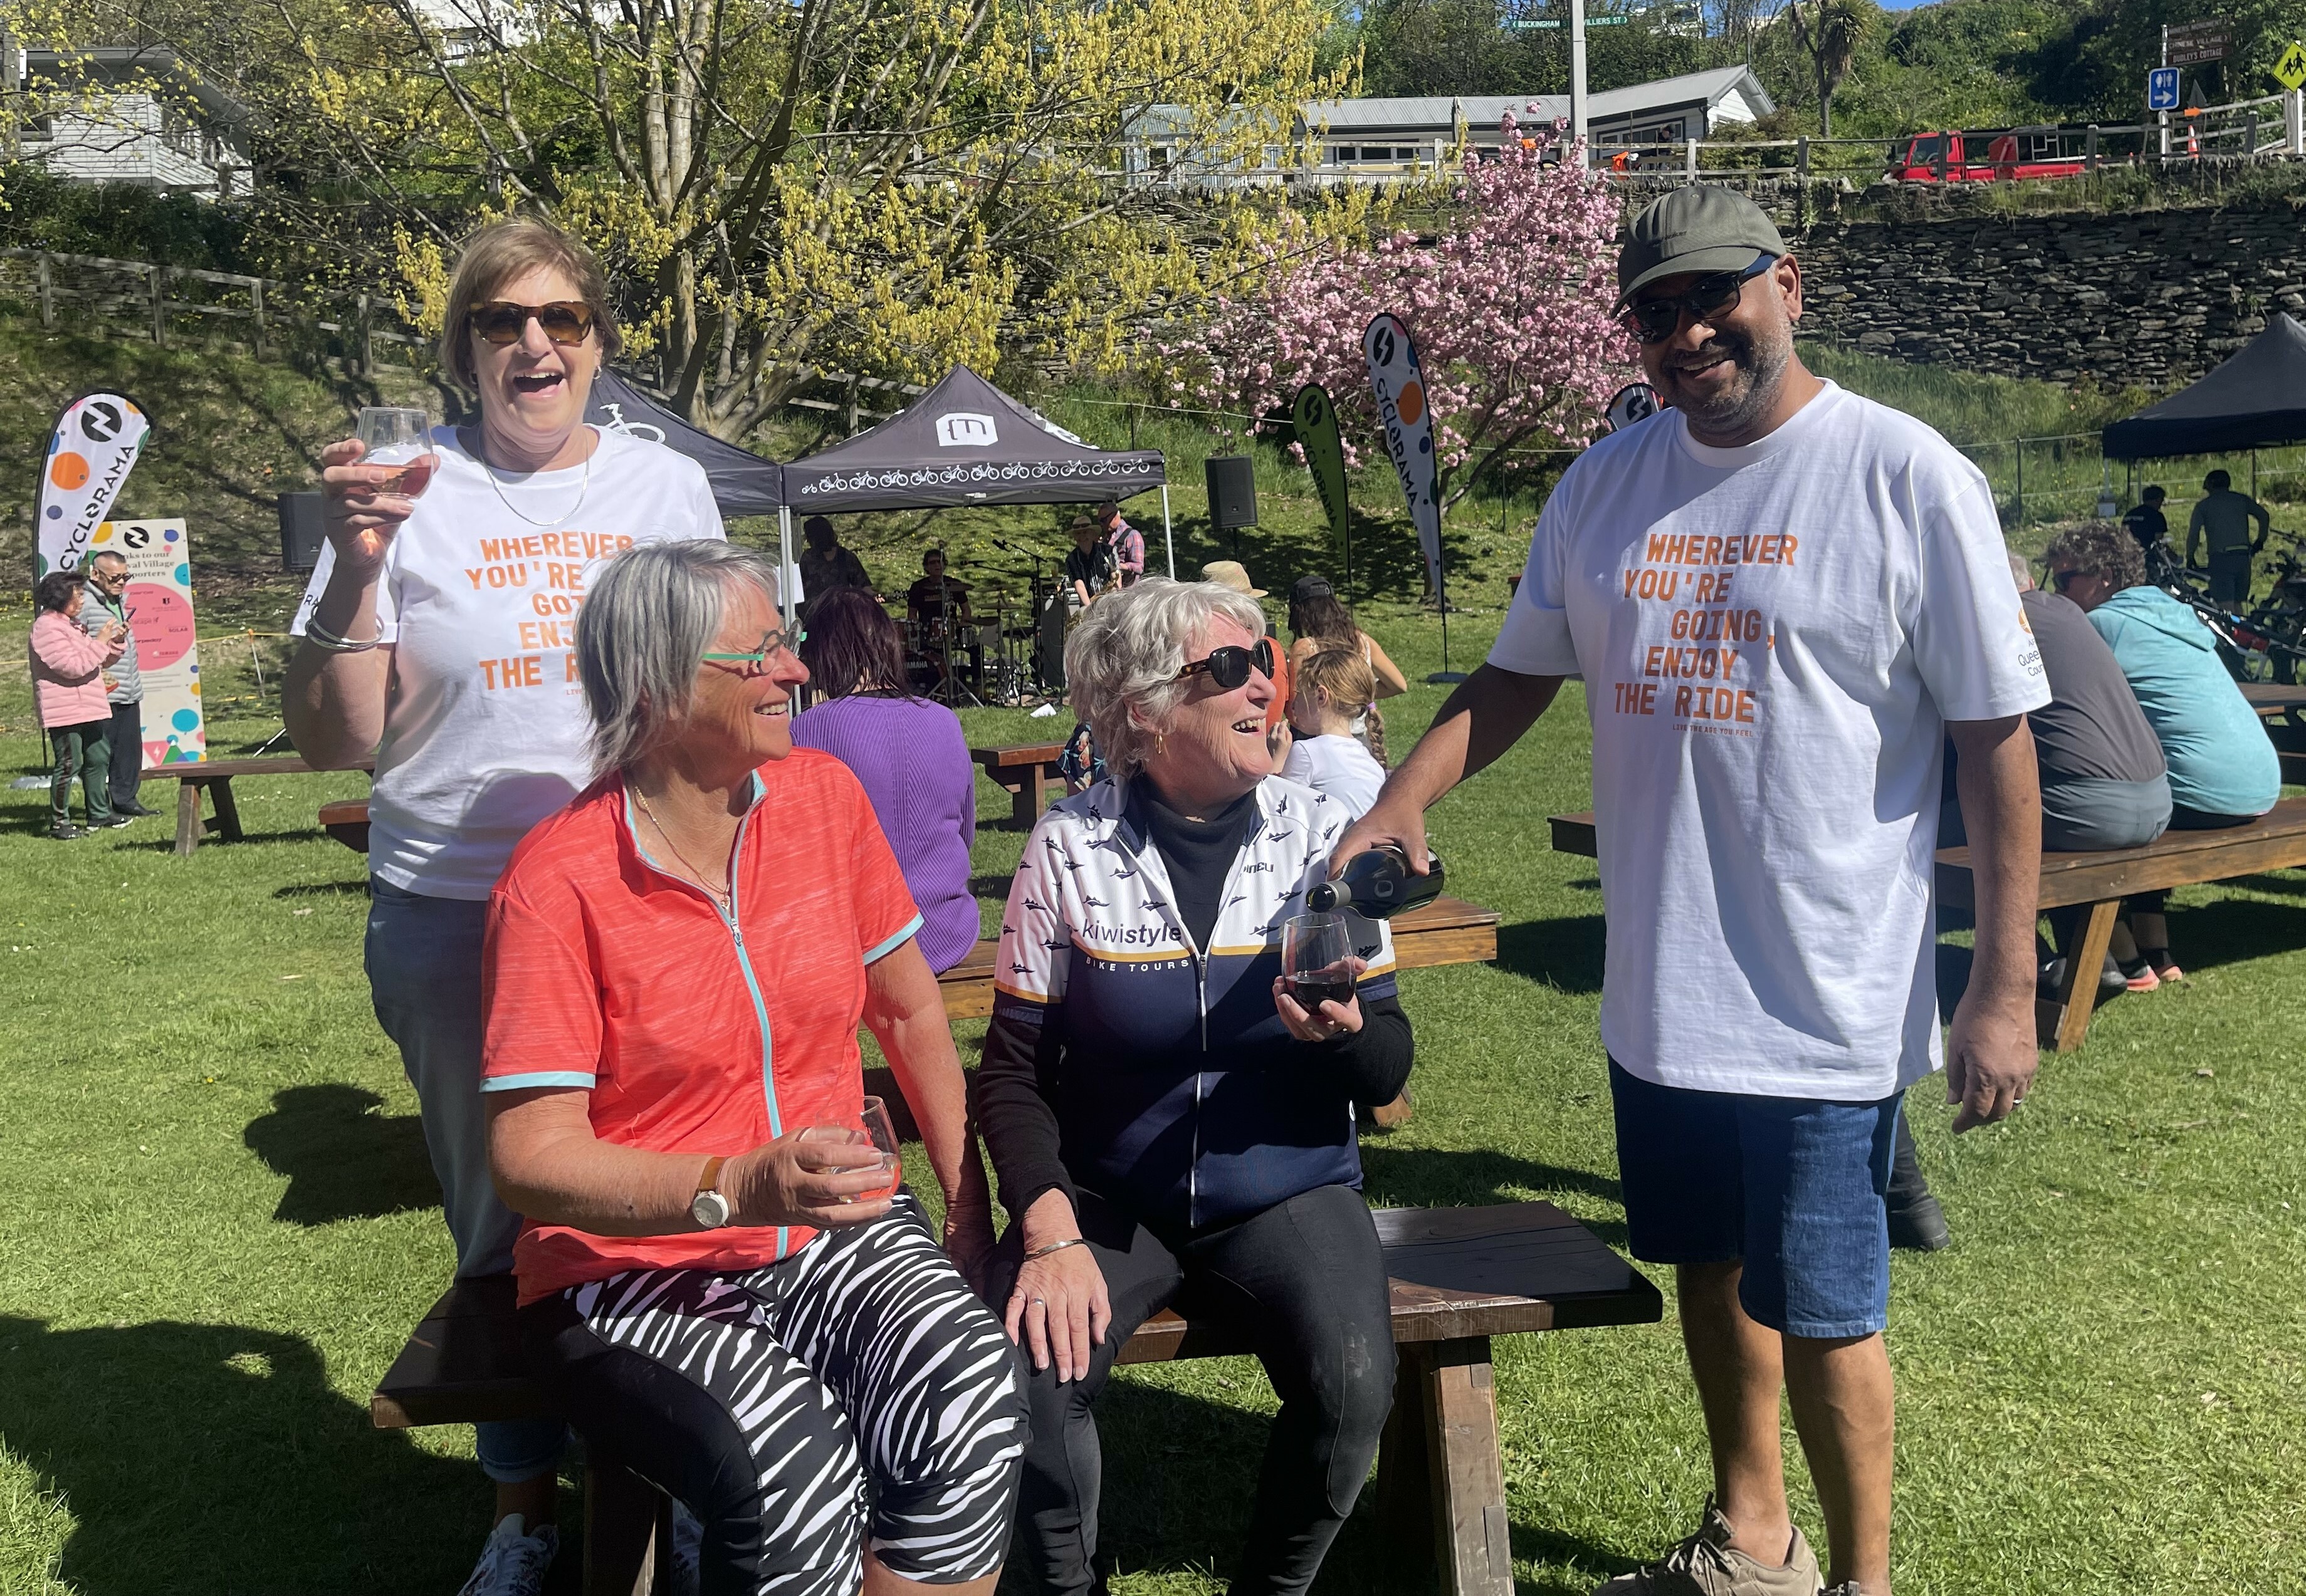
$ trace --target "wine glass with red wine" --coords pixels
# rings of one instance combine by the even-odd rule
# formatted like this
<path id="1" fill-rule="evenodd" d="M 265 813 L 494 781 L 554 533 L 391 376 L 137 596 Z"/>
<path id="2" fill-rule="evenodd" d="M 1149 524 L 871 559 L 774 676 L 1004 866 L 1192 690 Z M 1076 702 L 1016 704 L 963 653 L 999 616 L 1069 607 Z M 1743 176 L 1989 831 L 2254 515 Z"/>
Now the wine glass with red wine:
<path id="1" fill-rule="evenodd" d="M 1284 924 L 1282 943 L 1285 990 L 1310 1016 L 1320 1017 L 1320 1004 L 1326 1000 L 1346 1005 L 1353 1002 L 1355 988 L 1354 952 L 1350 926 L 1345 915 L 1316 911 L 1294 917 Z"/>
<path id="2" fill-rule="evenodd" d="M 365 406 L 359 412 L 356 436 L 363 449 L 362 465 L 401 467 L 397 474 L 377 487 L 376 491 L 414 498 L 423 493 L 437 461 L 427 414 L 421 407 Z"/>

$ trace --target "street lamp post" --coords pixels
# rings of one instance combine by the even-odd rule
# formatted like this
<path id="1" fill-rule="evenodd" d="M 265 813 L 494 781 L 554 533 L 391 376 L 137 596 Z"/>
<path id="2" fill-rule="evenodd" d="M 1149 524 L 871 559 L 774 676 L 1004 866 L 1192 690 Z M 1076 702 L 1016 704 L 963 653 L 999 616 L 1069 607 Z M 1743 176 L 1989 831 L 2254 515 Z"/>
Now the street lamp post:
<path id="1" fill-rule="evenodd" d="M 1569 95 L 1570 139 L 1581 167 L 1586 161 L 1585 143 L 1587 133 L 1587 82 L 1585 18 L 1584 0 L 1568 0 L 1570 44 Z"/>

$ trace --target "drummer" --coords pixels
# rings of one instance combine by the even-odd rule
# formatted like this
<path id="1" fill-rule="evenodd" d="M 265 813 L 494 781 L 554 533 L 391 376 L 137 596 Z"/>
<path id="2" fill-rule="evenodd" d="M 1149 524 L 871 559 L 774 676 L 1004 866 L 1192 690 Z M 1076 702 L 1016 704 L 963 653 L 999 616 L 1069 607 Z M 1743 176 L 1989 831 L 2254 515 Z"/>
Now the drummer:
<path id="1" fill-rule="evenodd" d="M 945 576 L 945 558 L 943 550 L 933 548 L 923 554 L 924 576 L 912 584 L 907 593 L 908 620 L 917 623 L 943 621 L 946 617 L 946 605 L 951 603 L 953 619 L 965 623 L 970 617 L 969 587 L 966 584 Z"/>
<path id="2" fill-rule="evenodd" d="M 1063 560 L 1063 575 L 1080 607 L 1085 609 L 1103 592 L 1115 585 L 1116 573 L 1113 551 L 1101 527 L 1089 515 L 1078 515 L 1072 521 L 1068 529 L 1075 548 Z"/>

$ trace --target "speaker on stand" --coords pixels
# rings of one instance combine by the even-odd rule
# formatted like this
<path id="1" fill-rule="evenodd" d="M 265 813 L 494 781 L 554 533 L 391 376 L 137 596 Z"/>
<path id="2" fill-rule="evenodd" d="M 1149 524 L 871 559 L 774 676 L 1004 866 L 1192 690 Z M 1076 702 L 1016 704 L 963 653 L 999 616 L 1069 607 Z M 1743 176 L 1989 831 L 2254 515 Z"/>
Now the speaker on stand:
<path id="1" fill-rule="evenodd" d="M 309 572 L 314 568 L 325 542 L 324 496 L 319 491 L 301 491 L 278 494 L 278 511 L 283 568 L 288 571 Z"/>
<path id="2" fill-rule="evenodd" d="M 1258 525 L 1252 460 L 1249 456 L 1211 457 L 1205 460 L 1205 476 L 1211 523 L 1215 531 L 1233 533 L 1234 559 L 1241 559 L 1239 531 Z"/>

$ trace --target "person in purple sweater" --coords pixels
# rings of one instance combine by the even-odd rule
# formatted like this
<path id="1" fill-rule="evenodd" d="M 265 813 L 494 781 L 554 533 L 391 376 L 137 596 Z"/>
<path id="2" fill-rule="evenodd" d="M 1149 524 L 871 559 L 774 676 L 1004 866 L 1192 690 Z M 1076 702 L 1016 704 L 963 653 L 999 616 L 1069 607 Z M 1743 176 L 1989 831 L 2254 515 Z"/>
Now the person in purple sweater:
<path id="1" fill-rule="evenodd" d="M 979 938 L 979 914 L 970 886 L 970 852 L 975 829 L 975 772 L 959 721 L 950 708 L 914 695 L 906 679 L 900 627 L 863 589 L 833 589 L 813 600 L 800 654 L 818 688 L 830 696 L 792 720 L 793 743 L 831 754 L 850 768 L 865 789 L 924 921 L 918 943 L 933 970 L 940 973 L 962 960 Z"/>

